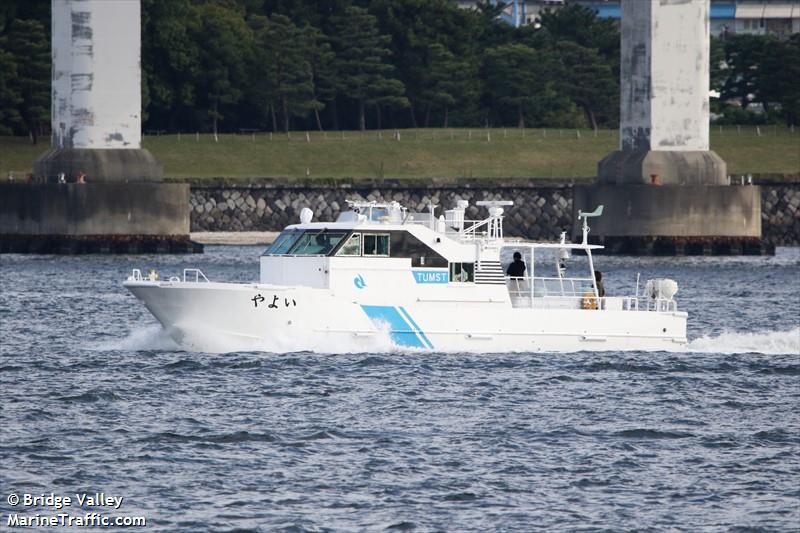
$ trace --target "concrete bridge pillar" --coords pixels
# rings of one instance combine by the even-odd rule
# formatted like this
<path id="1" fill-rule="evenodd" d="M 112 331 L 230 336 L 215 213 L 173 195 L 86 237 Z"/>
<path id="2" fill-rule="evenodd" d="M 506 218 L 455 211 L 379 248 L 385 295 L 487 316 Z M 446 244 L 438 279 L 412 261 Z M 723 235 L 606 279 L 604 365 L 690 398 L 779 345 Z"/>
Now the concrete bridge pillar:
<path id="1" fill-rule="evenodd" d="M 642 254 L 727 253 L 743 250 L 747 253 L 760 253 L 764 248 L 761 243 L 760 195 L 757 187 L 735 187 L 728 184 L 726 163 L 709 148 L 709 18 L 710 0 L 621 0 L 621 93 L 620 147 L 598 163 L 598 185 L 576 187 L 573 205 L 575 210 L 593 210 L 599 204 L 606 205 L 605 214 L 592 228 L 593 241 L 605 244 L 610 252 Z M 573 236 L 580 234 L 579 224 L 574 223 Z"/>
<path id="2" fill-rule="evenodd" d="M 126 253 L 199 252 L 203 247 L 189 241 L 189 185 L 161 183 L 163 171 L 157 160 L 141 146 L 140 0 L 52 0 L 52 129 L 51 148 L 34 163 L 35 183 L 0 184 L 0 253 Z"/>
<path id="3" fill-rule="evenodd" d="M 38 179 L 53 182 L 62 172 L 68 181 L 82 171 L 90 182 L 160 180 L 163 172 L 161 166 L 150 152 L 141 148 L 141 107 L 140 0 L 52 0 L 52 59 L 51 148 L 35 162 L 34 173 Z"/>
<path id="4" fill-rule="evenodd" d="M 654 181 L 664 184 L 725 184 L 727 180 L 727 164 L 714 152 L 709 150 L 709 0 L 622 0 L 621 41 L 620 148 L 599 162 L 598 177 L 603 183 L 650 183 Z"/>

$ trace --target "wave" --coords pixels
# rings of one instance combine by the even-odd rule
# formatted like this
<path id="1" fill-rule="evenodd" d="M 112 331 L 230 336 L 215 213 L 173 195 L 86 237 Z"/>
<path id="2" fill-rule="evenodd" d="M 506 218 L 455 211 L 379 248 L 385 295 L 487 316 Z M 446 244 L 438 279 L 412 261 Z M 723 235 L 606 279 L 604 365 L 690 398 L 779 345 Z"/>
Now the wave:
<path id="1" fill-rule="evenodd" d="M 753 353 L 759 353 L 772 355 L 795 354 L 800 354 L 800 327 L 786 331 L 746 332 L 725 331 L 718 335 L 700 337 L 690 341 L 688 347 L 691 352 L 732 354 Z"/>
<path id="2" fill-rule="evenodd" d="M 198 336 L 196 332 L 195 345 L 179 344 L 159 325 L 149 325 L 140 329 L 131 331 L 125 338 L 97 343 L 92 348 L 97 351 L 176 351 L 193 350 L 210 353 L 253 352 L 288 353 L 306 352 L 332 354 L 383 354 L 419 352 L 419 349 L 398 346 L 393 343 L 387 330 L 381 332 L 369 338 L 353 338 L 351 342 L 334 345 L 323 339 L 298 339 L 291 336 L 276 335 L 270 338 L 232 342 L 230 336 L 219 338 L 211 332 Z M 691 340 L 688 345 L 688 352 L 733 354 L 756 353 L 772 355 L 785 355 L 800 354 L 800 326 L 787 331 L 747 332 L 725 331 L 716 335 L 707 335 Z M 641 371 L 653 370 L 644 366 Z"/>

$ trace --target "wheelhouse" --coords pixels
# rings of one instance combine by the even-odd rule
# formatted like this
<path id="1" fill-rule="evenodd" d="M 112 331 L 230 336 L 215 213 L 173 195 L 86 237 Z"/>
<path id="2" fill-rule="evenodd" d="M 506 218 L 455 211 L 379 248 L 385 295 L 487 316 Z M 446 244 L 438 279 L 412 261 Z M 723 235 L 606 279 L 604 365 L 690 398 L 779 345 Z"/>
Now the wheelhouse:
<path id="1" fill-rule="evenodd" d="M 296 257 L 300 256 L 381 258 L 410 258 L 413 267 L 429 267 L 448 268 L 448 262 L 442 255 L 405 229 L 399 230 L 395 229 L 383 230 L 367 228 L 342 230 L 338 229 L 308 229 L 288 228 L 281 233 L 261 256 L 275 256 Z"/>

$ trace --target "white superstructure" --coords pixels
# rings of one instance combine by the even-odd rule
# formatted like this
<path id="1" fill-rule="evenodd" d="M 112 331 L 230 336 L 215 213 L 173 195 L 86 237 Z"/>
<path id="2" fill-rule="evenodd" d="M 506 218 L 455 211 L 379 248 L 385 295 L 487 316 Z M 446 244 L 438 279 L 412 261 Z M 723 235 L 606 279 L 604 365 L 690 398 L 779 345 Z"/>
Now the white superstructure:
<path id="1" fill-rule="evenodd" d="M 489 211 L 485 220 L 464 220 L 468 202 L 460 201 L 457 206 L 436 218 L 433 205 L 427 213 L 411 213 L 396 203 L 356 202 L 334 222 L 312 222 L 311 210 L 303 209 L 300 224 L 288 226 L 260 258 L 260 282 L 243 284 L 209 282 L 197 269 L 184 270 L 183 276 L 160 281 L 155 273 L 144 277 L 138 269 L 124 283 L 147 307 L 176 341 L 194 348 L 213 351 L 254 350 L 294 351 L 348 346 L 355 350 L 371 351 L 388 337 L 395 346 L 441 351 L 483 351 L 674 350 L 686 345 L 686 313 L 678 310 L 673 296 L 678 286 L 670 280 L 653 280 L 642 293 L 625 296 L 601 296 L 594 272 L 592 251 L 602 247 L 588 244 L 588 218 L 602 214 L 602 208 L 580 215 L 583 219 L 583 241 L 578 244 L 567 243 L 563 235 L 559 243 L 530 243 L 507 239 L 503 236 L 503 211 L 511 202 L 477 202 Z M 523 274 L 506 276 L 513 252 L 521 253 L 526 266 Z"/>

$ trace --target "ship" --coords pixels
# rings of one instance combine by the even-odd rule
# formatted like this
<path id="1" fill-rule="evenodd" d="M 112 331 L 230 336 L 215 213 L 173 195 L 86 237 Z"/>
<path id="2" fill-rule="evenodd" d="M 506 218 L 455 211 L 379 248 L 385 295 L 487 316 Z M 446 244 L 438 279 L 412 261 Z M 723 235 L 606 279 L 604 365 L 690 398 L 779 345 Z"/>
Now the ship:
<path id="1" fill-rule="evenodd" d="M 321 351 L 344 346 L 350 351 L 413 350 L 440 352 L 561 352 L 615 350 L 678 351 L 686 347 L 687 312 L 679 310 L 674 297 L 678 288 L 676 281 L 657 277 L 640 285 L 638 275 L 632 295 L 606 295 L 592 254 L 603 247 L 589 243 L 589 219 L 602 215 L 603 207 L 577 214 L 582 226 L 582 242 L 568 242 L 565 231 L 557 242 L 532 242 L 504 236 L 503 221 L 512 201 L 490 200 L 475 202 L 485 218 L 466 220 L 469 202 L 462 200 L 436 217 L 437 206 L 429 205 L 426 212 L 411 212 L 397 202 L 352 200 L 335 221 L 316 221 L 310 208 L 301 209 L 299 223 L 287 226 L 259 258 L 259 281 L 250 283 L 211 282 L 199 268 L 184 268 L 182 274 L 163 278 L 158 272 L 134 269 L 123 285 L 140 300 L 176 342 L 190 349 L 205 351 Z"/>

